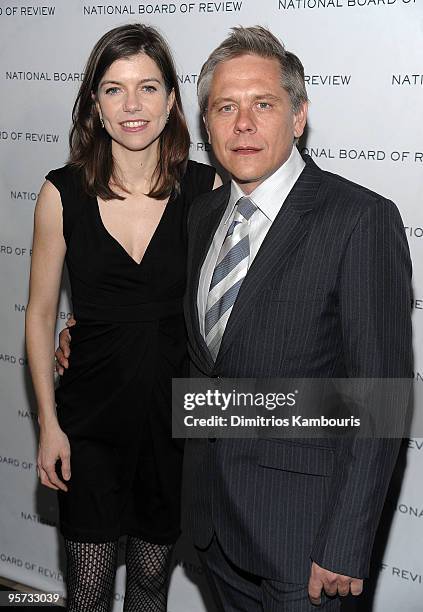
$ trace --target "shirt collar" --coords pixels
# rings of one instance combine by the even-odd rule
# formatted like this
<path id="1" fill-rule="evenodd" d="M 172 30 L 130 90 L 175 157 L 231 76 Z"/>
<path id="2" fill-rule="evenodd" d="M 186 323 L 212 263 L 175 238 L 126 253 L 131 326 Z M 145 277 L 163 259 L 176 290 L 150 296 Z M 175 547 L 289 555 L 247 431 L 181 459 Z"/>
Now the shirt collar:
<path id="1" fill-rule="evenodd" d="M 283 202 L 303 169 L 305 164 L 296 146 L 293 146 L 290 156 L 285 163 L 281 166 L 255 189 L 248 196 L 253 202 L 270 221 L 273 222 L 279 211 Z M 232 179 L 231 184 L 231 192 L 228 204 L 225 224 L 227 224 L 233 215 L 234 209 L 236 204 L 241 197 L 246 197 L 246 195 L 242 190 L 241 186 Z"/>

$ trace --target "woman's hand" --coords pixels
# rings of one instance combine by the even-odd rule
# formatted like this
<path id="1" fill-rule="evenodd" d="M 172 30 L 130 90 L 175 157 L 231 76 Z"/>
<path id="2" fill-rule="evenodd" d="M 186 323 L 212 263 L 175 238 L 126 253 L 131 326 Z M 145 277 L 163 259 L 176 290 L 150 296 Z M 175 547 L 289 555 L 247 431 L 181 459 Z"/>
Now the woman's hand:
<path id="1" fill-rule="evenodd" d="M 56 472 L 55 466 L 58 459 L 61 459 L 61 471 L 63 480 L 67 481 L 71 478 L 70 459 L 70 445 L 66 435 L 57 424 L 49 427 L 40 429 L 40 437 L 37 463 L 38 473 L 41 483 L 46 486 L 55 490 L 59 489 L 66 492 L 68 489 L 65 483 L 60 480 Z"/>

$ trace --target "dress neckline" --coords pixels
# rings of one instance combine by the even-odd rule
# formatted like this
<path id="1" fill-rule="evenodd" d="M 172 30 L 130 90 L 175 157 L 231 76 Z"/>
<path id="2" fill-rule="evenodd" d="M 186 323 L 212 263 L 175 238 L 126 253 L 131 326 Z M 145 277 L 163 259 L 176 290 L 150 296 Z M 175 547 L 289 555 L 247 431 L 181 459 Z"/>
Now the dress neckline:
<path id="1" fill-rule="evenodd" d="M 137 267 L 141 266 L 149 252 L 150 248 L 163 224 L 166 217 L 167 217 L 169 206 L 174 199 L 175 190 L 173 189 L 166 204 L 158 223 L 147 245 L 142 258 L 139 262 L 135 260 L 125 248 L 110 232 L 106 227 L 101 216 L 100 207 L 97 195 L 93 198 L 94 202 L 97 220 L 100 227 L 104 234 L 106 234 L 110 241 L 116 245 L 118 251 L 119 251 Z"/>

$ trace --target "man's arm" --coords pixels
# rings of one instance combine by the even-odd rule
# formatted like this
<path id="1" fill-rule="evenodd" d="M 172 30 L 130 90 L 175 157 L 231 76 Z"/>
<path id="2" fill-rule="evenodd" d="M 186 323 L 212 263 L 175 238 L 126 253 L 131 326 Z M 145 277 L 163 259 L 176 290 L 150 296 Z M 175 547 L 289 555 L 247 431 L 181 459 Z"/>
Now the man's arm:
<path id="1" fill-rule="evenodd" d="M 348 378 L 412 378 L 411 305 L 411 262 L 401 218 L 394 204 L 380 198 L 369 203 L 369 207 L 359 220 L 349 240 L 339 277 L 339 304 L 344 354 Z M 395 465 L 400 445 L 400 439 L 373 439 L 357 438 L 348 444 L 344 443 L 344 461 L 337 494 L 322 525 L 313 547 L 312 560 L 321 567 L 349 578 L 365 578 L 368 574 L 372 547 L 391 476 Z"/>

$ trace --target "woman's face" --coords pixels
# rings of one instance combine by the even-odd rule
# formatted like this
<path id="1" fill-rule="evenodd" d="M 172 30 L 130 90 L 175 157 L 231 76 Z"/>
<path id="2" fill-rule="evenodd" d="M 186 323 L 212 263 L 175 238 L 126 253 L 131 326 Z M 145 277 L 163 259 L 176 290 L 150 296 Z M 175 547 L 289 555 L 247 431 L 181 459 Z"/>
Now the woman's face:
<path id="1" fill-rule="evenodd" d="M 140 53 L 133 56 L 116 60 L 105 73 L 99 84 L 96 99 L 97 109 L 104 122 L 104 126 L 113 141 L 113 147 L 120 147 L 132 151 L 139 151 L 144 150 L 151 146 L 157 146 L 158 138 L 165 126 L 168 114 L 174 102 L 174 91 L 167 95 L 163 77 L 156 63 L 147 55 Z"/>

